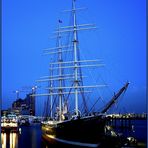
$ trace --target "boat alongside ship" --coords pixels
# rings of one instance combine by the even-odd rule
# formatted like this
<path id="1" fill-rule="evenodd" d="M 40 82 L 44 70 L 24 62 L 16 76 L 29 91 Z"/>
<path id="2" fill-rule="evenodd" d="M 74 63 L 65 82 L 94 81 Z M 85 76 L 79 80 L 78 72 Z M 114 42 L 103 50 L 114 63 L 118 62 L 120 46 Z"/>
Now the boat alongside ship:
<path id="1" fill-rule="evenodd" d="M 125 84 L 118 92 L 113 94 L 111 99 L 105 106 L 101 111 L 94 112 L 92 108 L 95 106 L 95 102 L 89 110 L 86 102 L 87 95 L 85 98 L 85 94 L 92 92 L 87 89 L 95 88 L 106 87 L 106 85 L 86 85 L 84 80 L 85 76 L 83 76 L 82 68 L 103 66 L 103 63 L 95 64 L 100 60 L 81 60 L 80 57 L 79 45 L 78 36 L 78 30 L 84 30 L 95 29 L 94 25 L 90 24 L 77 24 L 77 18 L 76 11 L 82 8 L 76 8 L 76 0 L 72 0 L 72 9 L 67 12 L 71 12 L 72 20 L 72 24 L 65 27 L 61 26 L 63 20 L 58 20 L 58 27 L 55 32 L 57 36 L 57 42 L 56 47 L 45 50 L 45 54 L 49 54 L 51 56 L 50 63 L 50 75 L 41 78 L 38 82 L 48 82 L 48 86 L 46 88 L 47 92 L 40 94 L 34 94 L 31 96 L 47 96 L 46 109 L 46 115 L 45 119 L 42 123 L 42 137 L 48 141 L 52 140 L 51 139 L 61 143 L 64 143 L 76 146 L 99 147 L 103 142 L 104 146 L 106 144 L 120 145 L 120 147 L 127 144 L 127 138 L 120 135 L 113 131 L 114 130 L 105 124 L 107 120 L 106 115 L 107 111 L 115 104 L 122 93 L 128 88 L 129 82 L 125 83 Z M 72 39 L 68 45 L 64 45 L 62 41 L 62 34 L 67 32 L 71 34 L 70 38 Z M 66 52 L 71 52 L 72 56 L 69 56 L 67 61 L 66 56 Z"/>

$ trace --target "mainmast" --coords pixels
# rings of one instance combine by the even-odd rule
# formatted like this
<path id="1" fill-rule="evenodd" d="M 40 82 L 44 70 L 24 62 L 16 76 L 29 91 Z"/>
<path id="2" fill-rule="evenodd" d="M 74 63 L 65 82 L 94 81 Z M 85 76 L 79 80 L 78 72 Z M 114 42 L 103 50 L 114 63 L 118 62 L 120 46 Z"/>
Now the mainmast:
<path id="1" fill-rule="evenodd" d="M 58 63 L 59 67 L 59 72 L 58 70 L 59 74 L 59 90 L 58 88 L 59 94 L 59 119 L 61 122 L 62 118 L 61 120 L 62 110 L 62 94 L 63 96 L 62 91 L 63 90 L 62 87 L 63 87 L 62 84 L 62 61 L 63 63 L 62 57 L 62 53 L 61 38 L 60 27 L 60 23 L 62 23 L 61 19 L 60 21 L 59 19 L 58 28 L 58 61 L 59 65 Z"/>
<path id="2" fill-rule="evenodd" d="M 78 114 L 78 52 L 77 43 L 78 45 L 77 36 L 77 31 L 76 16 L 76 7 L 75 2 L 76 0 L 71 1 L 73 2 L 72 5 L 73 20 L 73 42 L 74 56 L 74 76 L 75 76 L 74 80 L 75 94 L 75 110 L 77 116 Z"/>

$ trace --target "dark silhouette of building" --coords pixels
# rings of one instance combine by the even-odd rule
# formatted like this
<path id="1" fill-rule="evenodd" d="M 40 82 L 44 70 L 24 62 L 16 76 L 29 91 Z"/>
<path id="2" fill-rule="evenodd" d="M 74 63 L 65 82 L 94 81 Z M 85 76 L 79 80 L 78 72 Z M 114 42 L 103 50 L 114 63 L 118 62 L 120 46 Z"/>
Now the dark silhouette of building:
<path id="1" fill-rule="evenodd" d="M 12 110 L 15 111 L 19 112 L 19 114 L 24 115 L 31 115 L 35 116 L 35 99 L 32 95 L 31 97 L 32 93 L 30 93 L 26 95 L 25 99 L 21 99 L 21 98 L 18 99 L 12 103 Z"/>

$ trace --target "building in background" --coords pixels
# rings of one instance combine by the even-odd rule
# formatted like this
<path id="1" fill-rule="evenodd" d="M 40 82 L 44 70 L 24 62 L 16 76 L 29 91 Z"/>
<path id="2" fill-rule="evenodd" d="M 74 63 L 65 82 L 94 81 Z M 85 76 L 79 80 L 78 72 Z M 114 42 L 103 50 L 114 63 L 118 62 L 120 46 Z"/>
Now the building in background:
<path id="1" fill-rule="evenodd" d="M 12 103 L 12 107 L 11 111 L 17 114 L 18 115 L 31 115 L 35 116 L 35 99 L 32 95 L 31 97 L 32 93 L 30 93 L 26 95 L 25 99 L 21 99 L 21 98 L 18 99 Z"/>

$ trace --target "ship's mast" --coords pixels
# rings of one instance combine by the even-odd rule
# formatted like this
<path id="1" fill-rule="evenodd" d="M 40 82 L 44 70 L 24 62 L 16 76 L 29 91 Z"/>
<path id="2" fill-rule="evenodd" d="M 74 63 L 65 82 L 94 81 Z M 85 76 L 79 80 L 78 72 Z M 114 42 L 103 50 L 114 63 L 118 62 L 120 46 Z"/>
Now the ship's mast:
<path id="1" fill-rule="evenodd" d="M 53 117 L 53 94 L 52 96 L 53 90 L 53 80 L 51 78 L 50 82 L 50 114 L 51 120 Z M 52 64 L 50 64 L 50 75 L 52 78 L 53 73 L 52 66 Z"/>
<path id="2" fill-rule="evenodd" d="M 60 23 L 62 23 L 60 19 L 59 21 L 58 26 L 58 56 L 59 68 L 59 72 L 58 70 L 59 74 L 59 90 L 58 88 L 59 94 L 59 119 L 61 122 L 62 118 L 61 120 L 62 110 L 62 61 L 63 63 L 62 57 L 62 53 L 61 38 L 60 27 Z"/>
<path id="3" fill-rule="evenodd" d="M 72 6 L 73 20 L 73 41 L 74 55 L 74 73 L 75 79 L 74 77 L 75 81 L 74 79 L 75 84 L 74 82 L 75 90 L 75 110 L 77 116 L 78 114 L 78 57 L 77 53 L 78 55 L 78 51 L 77 44 L 78 44 L 77 37 L 77 31 L 76 16 L 76 8 L 75 1 L 77 0 L 73 0 L 72 2 Z"/>
<path id="4" fill-rule="evenodd" d="M 83 30 L 85 30 L 96 29 L 95 24 L 77 24 L 76 12 L 77 10 L 81 10 L 84 8 L 76 8 L 76 0 L 72 0 L 72 10 L 65 10 L 65 12 L 71 12 L 73 20 L 72 21 L 72 25 L 68 26 L 61 26 L 60 23 L 63 22 L 59 20 L 58 30 L 57 28 L 55 32 L 54 32 L 57 36 L 57 45 L 56 47 L 44 49 L 44 54 L 48 55 L 57 55 L 58 57 L 56 62 L 52 60 L 52 63 L 49 63 L 54 67 L 50 67 L 50 69 L 54 71 L 58 70 L 58 75 L 52 75 L 52 77 L 47 76 L 43 77 L 39 80 L 36 81 L 39 82 L 45 82 L 50 81 L 50 80 L 55 82 L 58 81 L 58 87 L 54 87 L 50 85 L 50 87 L 45 89 L 51 89 L 50 93 L 36 94 L 36 96 L 57 96 L 58 94 L 59 108 L 59 119 L 61 122 L 62 108 L 63 95 L 68 95 L 67 99 L 68 97 L 69 99 L 69 95 L 72 94 L 74 95 L 75 104 L 74 108 L 75 112 L 75 115 L 78 116 L 79 114 L 78 104 L 80 103 L 78 99 L 80 93 L 82 95 L 85 107 L 86 105 L 85 99 L 83 93 L 88 93 L 92 92 L 84 89 L 87 88 L 104 87 L 104 85 L 92 85 L 86 86 L 88 85 L 83 85 L 82 80 L 85 76 L 82 76 L 81 69 L 81 68 L 94 67 L 103 66 L 105 65 L 101 63 L 97 64 L 96 62 L 97 62 L 101 61 L 97 59 L 93 60 L 88 59 L 84 60 L 80 60 L 79 56 L 78 39 L 78 31 Z M 72 42 L 72 47 L 70 43 L 70 45 L 63 45 L 61 41 L 62 41 L 61 36 L 64 33 L 69 33 L 67 32 L 71 32 L 73 37 Z M 63 61 L 63 58 L 64 52 L 70 52 L 72 51 L 73 59 L 69 61 L 70 60 L 67 60 Z M 69 82 L 70 79 L 74 80 L 71 86 L 67 83 L 68 84 L 65 88 L 63 85 L 63 80 Z M 63 73 L 64 68 L 65 69 L 73 69 L 75 73 L 69 74 L 71 73 Z M 71 46 L 72 48 L 73 50 L 71 50 Z M 66 48 L 70 48 L 70 50 L 68 49 Z"/>

